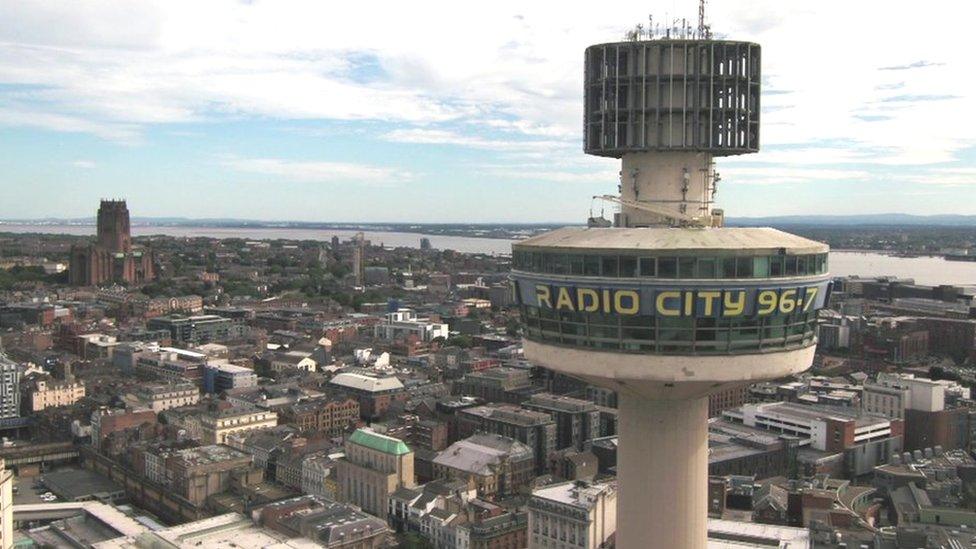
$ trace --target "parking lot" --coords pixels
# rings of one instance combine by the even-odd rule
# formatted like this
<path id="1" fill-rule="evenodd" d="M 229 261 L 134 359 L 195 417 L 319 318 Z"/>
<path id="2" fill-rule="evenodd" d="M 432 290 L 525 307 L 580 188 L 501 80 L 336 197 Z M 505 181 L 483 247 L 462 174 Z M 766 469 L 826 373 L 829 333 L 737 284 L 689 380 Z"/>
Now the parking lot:
<path id="1" fill-rule="evenodd" d="M 50 491 L 46 488 L 38 485 L 39 477 L 33 476 L 31 477 L 15 477 L 14 482 L 14 490 L 13 501 L 14 505 L 48 503 L 39 496 Z M 50 502 L 55 502 L 59 500 L 51 500 Z"/>

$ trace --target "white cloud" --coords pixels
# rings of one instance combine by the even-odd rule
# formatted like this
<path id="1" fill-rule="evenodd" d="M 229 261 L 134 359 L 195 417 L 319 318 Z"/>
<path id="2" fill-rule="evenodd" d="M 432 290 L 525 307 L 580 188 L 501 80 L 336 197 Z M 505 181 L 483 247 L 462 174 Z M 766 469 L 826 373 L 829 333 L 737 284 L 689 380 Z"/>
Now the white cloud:
<path id="1" fill-rule="evenodd" d="M 491 151 L 512 164 L 509 173 L 551 173 L 549 180 L 587 178 L 594 165 L 580 161 L 583 49 L 590 44 L 620 39 L 627 28 L 646 19 L 647 13 L 694 16 L 694 2 L 683 3 L 684 14 L 675 14 L 673 2 L 626 0 L 599 11 L 584 3 L 500 1 L 474 14 L 465 3 L 438 1 L 425 4 L 303 1 L 171 0 L 64 3 L 27 0 L 0 4 L 0 75 L 0 124 L 89 133 L 112 141 L 135 142 L 152 125 L 231 118 L 379 120 L 389 125 L 380 137 L 395 142 L 462 146 Z M 917 10 L 878 9 L 876 3 L 826 0 L 815 5 L 777 0 L 734 0 L 710 3 L 709 14 L 713 29 L 727 36 L 762 43 L 765 90 L 787 92 L 763 96 L 763 147 L 794 145 L 738 159 L 719 159 L 719 169 L 730 173 L 749 162 L 810 168 L 802 174 L 775 173 L 784 180 L 808 180 L 842 164 L 866 164 L 879 173 L 894 166 L 925 167 L 957 160 L 961 151 L 976 144 L 969 120 L 976 119 L 976 82 L 969 51 L 958 46 L 976 12 L 976 4 L 936 0 L 926 4 L 927 14 L 952 13 L 934 25 L 919 25 Z M 332 163 L 288 163 L 274 167 L 324 177 L 311 166 Z M 536 171 L 522 164 L 548 160 L 550 166 Z"/>
<path id="2" fill-rule="evenodd" d="M 548 151 L 572 147 L 578 149 L 574 144 L 564 141 L 513 139 L 494 139 L 471 135 L 466 135 L 453 131 L 437 129 L 412 128 L 414 129 L 396 129 L 385 134 L 381 137 L 387 141 L 415 144 L 426 144 L 449 145 L 500 151 L 525 152 L 540 150 Z"/>
<path id="3" fill-rule="evenodd" d="M 71 165 L 77 168 L 86 169 L 94 169 L 99 165 L 95 161 L 87 160 L 77 160 L 72 162 L 71 161 Z"/>
<path id="4" fill-rule="evenodd" d="M 240 172 L 268 176 L 279 181 L 310 183 L 355 183 L 375 185 L 387 185 L 409 181 L 414 177 L 411 173 L 394 168 L 339 162 L 299 161 L 274 158 L 245 158 L 229 157 L 221 161 L 222 166 Z"/>

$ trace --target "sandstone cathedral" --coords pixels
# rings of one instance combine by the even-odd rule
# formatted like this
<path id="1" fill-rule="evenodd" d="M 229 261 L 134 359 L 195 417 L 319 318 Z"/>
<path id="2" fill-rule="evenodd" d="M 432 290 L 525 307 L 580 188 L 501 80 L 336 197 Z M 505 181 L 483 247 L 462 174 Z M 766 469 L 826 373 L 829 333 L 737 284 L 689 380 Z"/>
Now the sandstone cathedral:
<path id="1" fill-rule="evenodd" d="M 150 250 L 133 246 L 130 233 L 130 217 L 125 200 L 102 200 L 97 214 L 97 234 L 95 243 L 73 246 L 71 250 L 69 275 L 71 284 L 81 286 L 92 286 L 113 283 L 135 284 L 152 280 L 155 274 L 152 254 Z"/>

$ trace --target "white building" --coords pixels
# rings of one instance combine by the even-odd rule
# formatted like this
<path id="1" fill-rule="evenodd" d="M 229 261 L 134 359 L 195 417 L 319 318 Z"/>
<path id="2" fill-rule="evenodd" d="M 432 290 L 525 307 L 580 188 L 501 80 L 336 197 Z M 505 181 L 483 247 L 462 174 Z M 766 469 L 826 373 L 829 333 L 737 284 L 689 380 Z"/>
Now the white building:
<path id="1" fill-rule="evenodd" d="M 20 416 L 20 403 L 21 399 L 20 382 L 22 374 L 22 368 L 15 362 L 9 359 L 0 348 L 0 419 L 16 418 Z"/>
<path id="2" fill-rule="evenodd" d="M 169 409 L 197 404 L 200 398 L 200 392 L 196 385 L 189 383 L 172 383 L 170 384 L 153 384 L 142 387 L 136 392 L 136 396 L 144 406 L 158 413 Z"/>
<path id="3" fill-rule="evenodd" d="M 964 399 L 970 399 L 970 389 L 950 380 L 933 380 L 925 378 L 918 378 L 911 374 L 899 374 L 879 373 L 875 382 L 865 382 L 862 406 L 864 411 L 881 415 L 890 418 L 904 419 L 906 409 L 927 412 L 937 412 L 946 409 L 946 396 L 953 396 Z"/>
<path id="4" fill-rule="evenodd" d="M 395 312 L 387 314 L 385 320 L 374 327 L 374 336 L 380 339 L 389 340 L 403 339 L 412 335 L 422 341 L 427 342 L 439 337 L 447 338 L 449 334 L 448 324 L 434 323 L 425 318 L 418 318 L 412 309 L 400 309 Z"/>
<path id="5" fill-rule="evenodd" d="M 529 549 L 544 548 L 570 548 L 597 549 L 616 532 L 617 482 L 593 484 L 577 481 L 550 486 L 534 491 L 529 503 L 528 545 Z"/>
<path id="6" fill-rule="evenodd" d="M 726 419 L 752 427 L 793 435 L 800 439 L 799 445 L 822 451 L 836 451 L 852 444 L 859 444 L 886 439 L 892 436 L 891 420 L 877 416 L 864 414 L 857 410 L 851 410 L 846 408 L 817 406 L 783 402 L 747 404 L 740 408 L 723 412 Z M 836 433 L 838 426 L 847 426 L 853 424 L 853 441 L 838 440 Z"/>
<path id="7" fill-rule="evenodd" d="M 239 407 L 207 413 L 200 417 L 201 431 L 201 439 L 204 444 L 226 444 L 228 435 L 277 426 L 278 422 L 277 414 L 271 411 L 254 408 L 244 408 Z"/>

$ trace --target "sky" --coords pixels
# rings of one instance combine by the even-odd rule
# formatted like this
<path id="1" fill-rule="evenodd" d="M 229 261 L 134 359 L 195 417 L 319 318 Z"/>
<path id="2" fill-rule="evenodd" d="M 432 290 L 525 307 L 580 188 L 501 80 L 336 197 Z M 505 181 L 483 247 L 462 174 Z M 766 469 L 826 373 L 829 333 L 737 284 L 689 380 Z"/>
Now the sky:
<path id="1" fill-rule="evenodd" d="M 18 0 L 0 6 L 0 219 L 93 217 L 99 198 L 126 197 L 133 216 L 345 222 L 582 222 L 589 213 L 592 195 L 616 193 L 619 161 L 584 155 L 581 144 L 583 51 L 589 44 L 622 40 L 626 31 L 653 13 L 657 20 L 698 17 L 694 0 L 587 2 L 346 2 L 273 0 L 223 1 Z M 718 160 L 723 182 L 716 200 L 730 217 L 801 214 L 918 213 L 976 214 L 976 97 L 976 61 L 968 44 L 976 9 L 975 2 L 711 0 L 707 18 L 717 36 L 758 42 L 762 45 L 763 77 L 761 153 Z"/>

